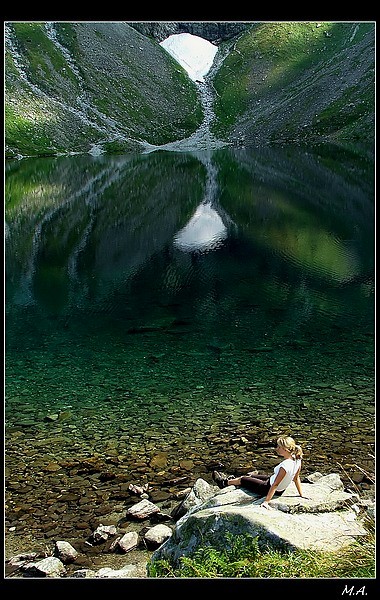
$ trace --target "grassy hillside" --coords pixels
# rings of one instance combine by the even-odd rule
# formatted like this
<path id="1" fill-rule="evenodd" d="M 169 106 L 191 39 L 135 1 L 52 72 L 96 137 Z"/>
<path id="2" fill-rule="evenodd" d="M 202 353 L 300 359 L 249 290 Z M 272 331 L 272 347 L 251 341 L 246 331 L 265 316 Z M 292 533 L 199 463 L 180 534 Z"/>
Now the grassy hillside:
<path id="1" fill-rule="evenodd" d="M 202 111 L 194 83 L 190 81 L 185 72 L 154 40 L 149 39 L 124 23 L 58 23 L 53 26 L 46 23 L 7 23 L 5 39 L 6 50 L 5 61 L 5 124 L 7 156 L 22 155 L 41 155 L 71 152 L 88 152 L 95 145 L 106 151 L 125 150 L 140 148 L 139 142 L 161 144 L 190 135 L 202 121 Z"/>
<path id="2" fill-rule="evenodd" d="M 308 141 L 312 142 L 326 140 L 336 142 L 351 140 L 373 141 L 374 121 L 374 50 L 375 32 L 373 23 L 280 22 L 255 24 L 239 38 L 215 77 L 214 84 L 217 94 L 215 109 L 217 117 L 212 130 L 223 139 L 252 144 Z"/>
<path id="3" fill-rule="evenodd" d="M 75 152 L 117 152 L 140 151 L 145 143 L 159 145 L 190 136 L 202 122 L 202 110 L 196 87 L 176 61 L 152 38 L 144 35 L 125 23 L 26 23 L 17 22 L 5 24 L 5 114 L 6 156 L 44 155 Z M 216 92 L 215 111 L 212 133 L 217 137 L 233 144 L 256 145 L 276 143 L 317 143 L 326 141 L 336 143 L 369 142 L 373 145 L 375 89 L 374 81 L 375 23 L 278 22 L 253 24 L 241 36 L 221 43 L 217 63 L 222 62 L 219 70 L 215 67 L 210 75 Z"/>

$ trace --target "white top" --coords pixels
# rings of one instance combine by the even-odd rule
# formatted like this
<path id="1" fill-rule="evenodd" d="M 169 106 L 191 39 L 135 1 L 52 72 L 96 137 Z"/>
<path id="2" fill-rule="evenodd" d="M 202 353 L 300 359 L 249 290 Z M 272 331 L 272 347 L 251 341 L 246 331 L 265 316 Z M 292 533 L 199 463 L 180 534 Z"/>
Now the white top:
<path id="1" fill-rule="evenodd" d="M 284 460 L 280 463 L 274 468 L 274 474 L 270 478 L 270 484 L 273 484 L 279 471 L 281 467 L 287 472 L 285 476 L 277 487 L 276 492 L 284 491 L 293 480 L 293 479 L 301 465 L 301 459 L 296 459 L 289 458 Z"/>

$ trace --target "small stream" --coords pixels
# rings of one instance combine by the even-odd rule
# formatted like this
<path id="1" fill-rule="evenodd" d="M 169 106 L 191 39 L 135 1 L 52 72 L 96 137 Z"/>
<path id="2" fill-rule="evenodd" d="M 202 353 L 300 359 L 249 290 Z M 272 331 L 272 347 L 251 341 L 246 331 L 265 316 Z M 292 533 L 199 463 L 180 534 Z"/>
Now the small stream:
<path id="1" fill-rule="evenodd" d="M 157 146 L 145 143 L 145 153 L 157 150 L 180 151 L 204 151 L 213 150 L 227 146 L 227 143 L 216 138 L 210 130 L 210 126 L 214 117 L 213 106 L 214 96 L 212 86 L 209 81 L 196 83 L 198 90 L 204 114 L 204 118 L 199 128 L 189 137 L 171 142 L 163 145 Z"/>

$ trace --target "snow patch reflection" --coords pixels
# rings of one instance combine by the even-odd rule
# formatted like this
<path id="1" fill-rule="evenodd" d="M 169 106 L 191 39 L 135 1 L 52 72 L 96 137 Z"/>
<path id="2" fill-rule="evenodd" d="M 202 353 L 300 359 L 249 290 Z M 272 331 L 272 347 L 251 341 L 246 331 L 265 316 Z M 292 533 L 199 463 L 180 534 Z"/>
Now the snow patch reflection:
<path id="1" fill-rule="evenodd" d="M 212 207 L 210 203 L 202 203 L 197 208 L 193 216 L 184 228 L 178 232 L 173 241 L 175 247 L 181 250 L 190 252 L 197 251 L 203 251 L 212 250 L 218 247 L 228 237 L 227 229 L 217 211 Z"/>

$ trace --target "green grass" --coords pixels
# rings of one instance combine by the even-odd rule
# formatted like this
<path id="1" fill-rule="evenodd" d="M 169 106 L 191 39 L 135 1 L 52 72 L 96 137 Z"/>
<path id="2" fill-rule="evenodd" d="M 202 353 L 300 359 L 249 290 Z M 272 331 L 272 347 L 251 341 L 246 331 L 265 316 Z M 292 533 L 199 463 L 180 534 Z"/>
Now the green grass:
<path id="1" fill-rule="evenodd" d="M 292 139 L 308 120 L 307 114 L 314 115 L 318 126 L 304 133 L 320 136 L 334 134 L 341 129 L 351 132 L 364 115 L 374 113 L 374 77 L 370 72 L 351 89 L 344 82 L 345 75 L 351 73 L 355 81 L 355 69 L 361 61 L 368 59 L 354 50 L 357 43 L 374 30 L 374 23 L 281 22 L 257 24 L 239 38 L 235 48 L 227 57 L 214 79 L 214 85 L 217 92 L 215 107 L 217 118 L 213 126 L 214 133 L 226 139 L 240 118 L 254 122 L 265 129 L 267 120 L 270 124 L 273 117 L 284 116 L 281 125 L 282 137 Z M 358 124 L 358 138 L 368 135 L 363 124 Z M 322 99 L 327 107 L 319 114 L 318 104 Z M 297 109 L 294 101 L 298 97 L 302 98 Z"/>
<path id="2" fill-rule="evenodd" d="M 121 152 L 138 148 L 138 140 L 144 140 L 157 145 L 189 136 L 202 122 L 203 115 L 195 84 L 189 80 L 184 70 L 156 43 L 146 42 L 146 51 L 137 57 L 132 49 L 136 43 L 136 31 L 127 28 L 120 39 L 123 43 L 119 52 L 114 52 L 113 40 L 119 33 L 110 26 L 109 37 L 90 24 L 72 23 L 61 23 L 56 26 L 57 37 L 73 58 L 80 75 L 75 73 L 64 55 L 48 36 L 43 22 L 16 22 L 11 24 L 13 42 L 17 48 L 18 62 L 14 61 L 12 51 L 8 51 L 5 56 L 7 101 L 5 115 L 6 155 L 9 159 L 19 154 L 24 156 L 47 155 L 68 151 L 86 152 L 92 143 L 104 142 L 103 147 L 107 152 Z M 111 130 L 109 136 L 97 129 L 96 124 L 104 124 L 104 119 L 97 114 L 96 110 L 113 119 L 120 136 L 114 140 Z M 78 98 L 85 96 L 90 109 L 88 115 L 94 126 L 81 120 L 75 113 L 78 108 Z M 16 62 L 22 66 L 30 85 L 20 75 Z M 88 53 L 88 47 L 93 47 L 93 53 Z"/>
<path id="3" fill-rule="evenodd" d="M 215 110 L 219 115 L 226 131 L 236 122 L 237 117 L 242 114 L 249 105 L 253 87 L 257 87 L 259 97 L 265 97 L 273 93 L 277 87 L 283 87 L 288 84 L 314 60 L 320 43 L 321 37 L 332 25 L 324 23 L 319 29 L 312 23 L 271 23 L 254 25 L 247 33 L 240 37 L 235 50 L 228 55 L 215 77 L 214 84 L 218 94 Z"/>
<path id="4" fill-rule="evenodd" d="M 76 83 L 76 76 L 71 70 L 63 56 L 46 34 L 44 24 L 36 22 L 28 23 L 17 22 L 12 24 L 16 34 L 20 51 L 28 65 L 28 69 L 38 80 L 41 69 L 47 79 L 59 72 L 61 76 L 67 77 Z"/>
<path id="5" fill-rule="evenodd" d="M 354 128 L 354 124 L 359 124 L 362 119 L 367 122 L 366 116 L 370 114 L 371 110 L 374 105 L 374 89 L 370 85 L 366 94 L 362 94 L 362 90 L 355 86 L 353 86 L 345 91 L 340 97 L 332 102 L 322 111 L 318 115 L 314 122 L 314 129 L 321 135 L 327 135 L 344 128 L 348 130 L 353 130 L 352 135 L 355 136 L 355 129 L 359 129 L 359 127 Z M 352 102 L 355 97 L 356 101 Z"/>
<path id="6" fill-rule="evenodd" d="M 260 546 L 260 540 L 247 534 L 237 536 L 227 533 L 225 537 L 225 547 L 221 550 L 212 547 L 200 548 L 191 556 L 180 558 L 180 566 L 175 568 L 166 559 L 148 563 L 148 577 L 153 578 L 161 577 L 168 578 L 239 578 L 243 577 L 264 578 L 375 578 L 375 537 L 373 523 L 368 528 L 366 539 L 356 542 L 338 552 L 296 551 L 286 551 L 272 550 Z"/>
<path id="7" fill-rule="evenodd" d="M 7 158 L 12 158 L 16 154 L 13 148 L 17 148 L 21 154 L 30 155 L 30 154 L 44 156 L 53 155 L 60 149 L 55 146 L 53 149 L 51 139 L 46 133 L 43 126 L 36 125 L 34 121 L 18 111 L 15 111 L 10 105 L 5 105 L 4 114 L 6 121 L 6 146 L 5 153 Z"/>

